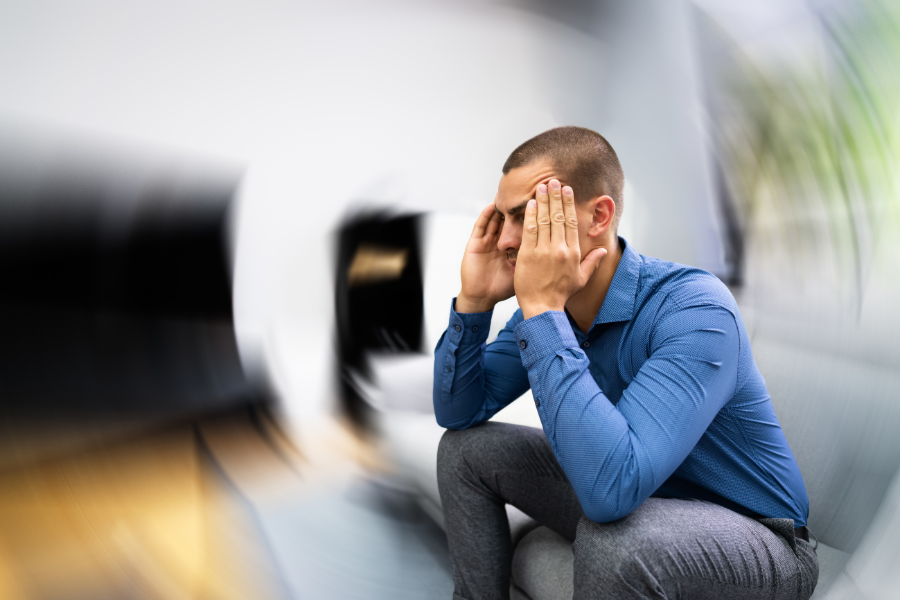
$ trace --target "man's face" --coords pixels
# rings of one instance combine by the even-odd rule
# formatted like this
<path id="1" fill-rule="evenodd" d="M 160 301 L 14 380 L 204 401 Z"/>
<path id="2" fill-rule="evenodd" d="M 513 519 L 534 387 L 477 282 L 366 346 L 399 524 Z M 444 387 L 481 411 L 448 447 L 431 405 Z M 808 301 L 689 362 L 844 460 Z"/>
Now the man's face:
<path id="1" fill-rule="evenodd" d="M 501 177 L 495 202 L 495 210 L 502 216 L 502 228 L 497 248 L 506 253 L 509 262 L 514 270 L 518 252 L 522 239 L 525 209 L 528 201 L 535 197 L 537 186 L 542 183 L 546 184 L 552 179 L 557 179 L 565 186 L 567 181 L 560 177 L 549 161 L 537 161 L 513 170 Z M 586 252 L 587 231 L 585 209 L 578 190 L 574 190 L 576 202 L 576 211 L 579 221 L 579 238 L 582 254 Z"/>

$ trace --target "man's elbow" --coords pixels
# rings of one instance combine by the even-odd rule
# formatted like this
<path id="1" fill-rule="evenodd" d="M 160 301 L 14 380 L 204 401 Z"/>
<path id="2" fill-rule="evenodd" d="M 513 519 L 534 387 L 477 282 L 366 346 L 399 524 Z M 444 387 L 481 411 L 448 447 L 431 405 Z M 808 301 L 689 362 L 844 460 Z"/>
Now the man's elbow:
<path id="1" fill-rule="evenodd" d="M 439 426 L 445 429 L 456 430 L 465 429 L 465 427 L 461 427 L 455 422 L 451 420 L 442 417 L 436 414 L 436 421 Z"/>
<path id="2" fill-rule="evenodd" d="M 437 410 L 435 412 L 436 421 L 439 426 L 451 430 L 461 430 L 468 429 L 476 423 L 473 418 L 465 418 L 463 419 L 442 413 L 444 412 Z"/>
<path id="3" fill-rule="evenodd" d="M 582 508 L 585 515 L 588 519 L 598 523 L 606 523 L 618 520 L 625 517 L 635 510 L 641 503 L 611 501 L 607 496 L 606 498 L 592 498 L 582 502 Z"/>

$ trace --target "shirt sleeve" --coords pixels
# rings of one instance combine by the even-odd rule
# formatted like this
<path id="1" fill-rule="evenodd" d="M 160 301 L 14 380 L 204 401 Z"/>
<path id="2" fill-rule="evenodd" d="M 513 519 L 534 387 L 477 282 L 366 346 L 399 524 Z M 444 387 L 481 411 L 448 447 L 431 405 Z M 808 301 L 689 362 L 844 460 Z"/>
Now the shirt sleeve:
<path id="1" fill-rule="evenodd" d="M 465 429 L 487 420 L 526 391 L 529 386 L 528 376 L 523 364 L 513 330 L 522 319 L 521 310 L 517 311 L 491 344 L 485 344 L 490 330 L 492 312 L 476 313 L 456 313 L 455 298 L 451 304 L 449 325 L 436 346 L 434 367 L 433 400 L 436 418 L 439 425 L 451 429 Z"/>
<path id="2" fill-rule="evenodd" d="M 591 375 L 587 356 L 578 346 L 570 324 L 563 312 L 550 311 L 521 322 L 515 330 L 544 430 L 550 445 L 576 492 L 586 516 L 597 522 L 609 522 L 629 514 L 661 486 L 687 457 L 723 405 L 735 392 L 740 349 L 738 328 L 732 313 L 718 305 L 701 305 L 685 308 L 674 308 L 657 319 L 651 332 L 648 357 L 615 406 L 609 401 Z"/>

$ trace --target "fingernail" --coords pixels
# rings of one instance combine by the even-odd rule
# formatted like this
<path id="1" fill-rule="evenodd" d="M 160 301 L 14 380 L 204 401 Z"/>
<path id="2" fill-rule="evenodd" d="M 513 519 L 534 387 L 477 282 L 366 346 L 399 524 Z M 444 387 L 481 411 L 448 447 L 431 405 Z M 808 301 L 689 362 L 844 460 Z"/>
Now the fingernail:
<path id="1" fill-rule="evenodd" d="M 551 180 L 550 185 L 551 188 L 554 189 L 559 189 L 560 187 L 560 182 L 557 180 Z"/>
<path id="2" fill-rule="evenodd" d="M 528 203 L 528 207 L 534 207 L 536 204 L 536 200 L 534 199 L 530 199 Z"/>
<path id="3" fill-rule="evenodd" d="M 572 196 L 573 194 L 572 188 L 568 186 L 564 186 L 562 190 L 563 194 L 567 196 Z"/>
<path id="4" fill-rule="evenodd" d="M 538 192 L 542 194 L 546 194 L 547 192 L 547 186 L 544 184 L 540 184 L 538 187 Z"/>

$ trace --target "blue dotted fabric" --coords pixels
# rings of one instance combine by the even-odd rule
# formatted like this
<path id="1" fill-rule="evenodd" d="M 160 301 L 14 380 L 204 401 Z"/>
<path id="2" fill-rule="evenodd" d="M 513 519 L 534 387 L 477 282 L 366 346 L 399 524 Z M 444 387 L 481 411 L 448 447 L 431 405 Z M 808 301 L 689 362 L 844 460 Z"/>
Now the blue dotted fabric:
<path id="1" fill-rule="evenodd" d="M 450 324 L 435 349 L 434 406 L 438 424 L 451 429 L 463 429 L 482 423 L 531 387 L 546 437 L 575 490 L 587 517 L 603 523 L 628 515 L 650 496 L 709 500 L 750 516 L 792 518 L 798 527 L 806 524 L 809 503 L 802 477 L 773 410 L 763 378 L 756 367 L 743 321 L 730 291 L 714 276 L 701 270 L 642 256 L 620 238 L 624 252 L 604 302 L 589 331 L 583 334 L 567 313 L 550 311 L 526 320 L 518 310 L 492 344 L 485 345 L 492 313 L 458 314 L 451 303 Z"/>

